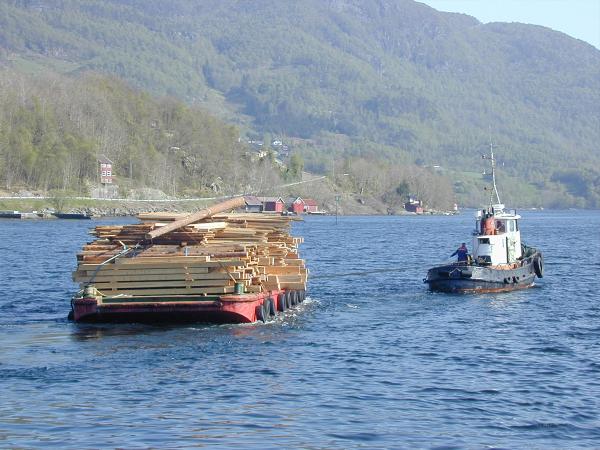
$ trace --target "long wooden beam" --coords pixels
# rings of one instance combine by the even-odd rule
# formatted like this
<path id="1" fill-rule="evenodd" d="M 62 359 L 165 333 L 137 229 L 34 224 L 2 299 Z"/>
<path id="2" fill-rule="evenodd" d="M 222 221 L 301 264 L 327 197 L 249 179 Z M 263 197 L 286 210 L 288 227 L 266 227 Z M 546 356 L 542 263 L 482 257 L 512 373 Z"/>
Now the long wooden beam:
<path id="1" fill-rule="evenodd" d="M 151 240 L 165 234 L 215 214 L 231 210 L 245 205 L 245 201 L 244 197 L 237 197 L 201 210 L 156 229 L 144 235 L 147 240 Z"/>

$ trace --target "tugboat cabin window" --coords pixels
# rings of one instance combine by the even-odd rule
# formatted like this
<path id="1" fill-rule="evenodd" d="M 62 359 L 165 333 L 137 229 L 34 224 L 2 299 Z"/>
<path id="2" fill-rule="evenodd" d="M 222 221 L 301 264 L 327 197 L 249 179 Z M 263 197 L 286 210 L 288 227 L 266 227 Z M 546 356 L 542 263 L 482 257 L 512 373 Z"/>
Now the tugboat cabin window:
<path id="1" fill-rule="evenodd" d="M 496 229 L 498 233 L 504 233 L 506 230 L 505 222 L 502 220 L 497 220 L 496 223 Z"/>
<path id="2" fill-rule="evenodd" d="M 507 221 L 508 225 L 508 229 L 511 233 L 512 232 L 516 231 L 515 222 L 514 220 L 509 220 L 510 221 Z"/>
<path id="3" fill-rule="evenodd" d="M 484 244 L 488 244 L 489 246 L 490 242 L 489 238 L 479 238 L 479 243 L 480 245 Z"/>

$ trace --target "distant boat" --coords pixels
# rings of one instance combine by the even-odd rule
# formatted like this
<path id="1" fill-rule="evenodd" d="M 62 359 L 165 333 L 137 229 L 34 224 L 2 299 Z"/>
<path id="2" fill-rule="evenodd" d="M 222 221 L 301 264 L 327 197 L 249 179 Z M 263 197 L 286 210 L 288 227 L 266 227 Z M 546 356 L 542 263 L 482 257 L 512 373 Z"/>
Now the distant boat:
<path id="1" fill-rule="evenodd" d="M 9 211 L 3 210 L 1 211 L 0 212 L 0 218 L 15 219 L 20 219 L 21 217 L 21 212 L 17 211 Z"/>
<path id="2" fill-rule="evenodd" d="M 91 215 L 80 213 L 53 213 L 53 214 L 56 218 L 63 219 L 73 219 L 82 220 L 91 219 L 92 217 Z"/>
<path id="3" fill-rule="evenodd" d="M 40 219 L 44 217 L 42 213 L 35 212 L 6 211 L 0 211 L 0 218 L 11 219 Z"/>
<path id="4" fill-rule="evenodd" d="M 437 266 L 430 268 L 424 281 L 434 291 L 458 293 L 477 293 L 509 291 L 531 287 L 536 276 L 540 278 L 543 276 L 543 262 L 542 253 L 535 248 L 524 245 L 521 241 L 519 226 L 520 215 L 514 211 L 505 211 L 505 206 L 500 202 L 495 179 L 495 162 L 492 145 L 490 151 L 492 192 L 488 208 L 478 211 L 476 215 L 476 228 L 473 234 L 473 255 L 467 255 L 466 260 Z M 495 194 L 496 203 L 493 203 Z"/>

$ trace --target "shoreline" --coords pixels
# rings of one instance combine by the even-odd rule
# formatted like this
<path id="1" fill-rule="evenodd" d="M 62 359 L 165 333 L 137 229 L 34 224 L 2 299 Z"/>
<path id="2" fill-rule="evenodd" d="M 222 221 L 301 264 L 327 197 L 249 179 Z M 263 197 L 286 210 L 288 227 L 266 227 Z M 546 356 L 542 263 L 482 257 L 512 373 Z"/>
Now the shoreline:
<path id="1" fill-rule="evenodd" d="M 141 213 L 148 212 L 193 212 L 206 207 L 214 201 L 181 201 L 174 203 L 162 202 L 158 204 L 150 202 L 139 203 L 125 202 L 108 205 L 79 205 L 67 206 L 60 209 L 61 213 L 80 214 L 95 218 L 118 217 L 134 217 Z M 24 204 L 18 201 L 7 203 L 0 199 L 0 211 L 7 212 L 17 212 L 26 216 L 19 220 L 50 220 L 57 219 L 53 214 L 59 211 L 49 203 L 43 203 L 38 200 Z M 419 214 L 402 210 L 385 212 L 372 208 L 345 208 L 337 214 L 328 212 L 324 214 L 301 214 L 300 217 L 308 216 L 315 217 L 326 217 L 369 216 L 429 216 L 434 215 L 438 216 L 459 215 L 461 211 L 429 211 Z"/>
<path id="2" fill-rule="evenodd" d="M 93 217 L 120 217 L 135 216 L 143 212 L 192 212 L 207 207 L 216 202 L 217 198 L 163 199 L 150 200 L 142 199 L 99 199 L 84 197 L 64 197 L 60 198 L 45 196 L 0 197 L 0 211 L 28 213 L 35 212 L 53 220 L 52 214 L 56 212 L 87 215 Z M 361 216 L 410 215 L 419 215 L 397 207 L 393 208 L 371 198 L 365 197 L 359 200 L 349 195 L 336 205 L 332 198 L 319 201 L 320 209 L 328 212 L 324 215 L 335 216 L 337 211 L 337 216 L 349 216 L 354 215 Z M 435 211 L 431 210 L 422 215 L 445 215 L 454 214 L 454 211 Z M 29 217 L 29 219 L 36 219 L 36 217 Z"/>
<path id="3" fill-rule="evenodd" d="M 95 218 L 112 217 L 126 217 L 135 216 L 143 212 L 192 212 L 209 206 L 215 202 L 215 198 L 150 200 L 93 199 L 81 197 L 62 199 L 59 206 L 53 198 L 47 197 L 0 197 L 0 211 L 17 211 L 24 214 L 28 214 L 36 212 L 44 216 L 36 219 L 55 219 L 52 214 L 58 211 L 65 213 L 90 215 Z M 459 215 L 469 211 L 474 211 L 479 208 L 466 207 L 456 211 L 433 210 L 418 214 L 398 208 L 390 208 L 376 202 L 359 203 L 352 200 L 347 199 L 339 203 L 338 216 L 402 216 Z M 320 215 L 335 216 L 335 205 L 331 202 L 321 202 L 321 207 L 328 212 Z M 520 210 L 533 211 L 543 211 L 548 209 L 542 208 L 519 208 Z M 37 220 L 32 217 L 22 219 Z"/>

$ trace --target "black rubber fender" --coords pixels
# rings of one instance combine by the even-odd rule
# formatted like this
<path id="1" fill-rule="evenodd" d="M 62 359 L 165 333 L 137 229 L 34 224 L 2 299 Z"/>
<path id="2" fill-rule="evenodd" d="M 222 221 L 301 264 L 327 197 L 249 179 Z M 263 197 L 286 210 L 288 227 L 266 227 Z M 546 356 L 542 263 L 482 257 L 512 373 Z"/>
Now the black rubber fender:
<path id="1" fill-rule="evenodd" d="M 287 308 L 287 306 L 286 293 L 285 292 L 278 294 L 278 296 L 277 307 L 280 312 L 285 312 Z"/>
<path id="2" fill-rule="evenodd" d="M 268 307 L 269 315 L 273 317 L 277 316 L 276 315 L 276 310 L 275 301 L 274 297 L 269 297 L 268 300 Z"/>
<path id="3" fill-rule="evenodd" d="M 266 324 L 267 318 L 265 304 L 266 300 L 263 304 L 259 305 L 256 306 L 256 314 L 257 320 L 261 321 Z"/>
<path id="4" fill-rule="evenodd" d="M 533 266 L 535 273 L 539 278 L 543 278 L 543 258 L 541 253 L 534 258 L 533 262 Z"/>
<path id="5" fill-rule="evenodd" d="M 269 318 L 269 301 L 270 300 L 266 299 L 262 302 L 262 304 L 256 306 L 256 318 L 262 322 L 262 323 L 266 323 Z"/>
<path id="6" fill-rule="evenodd" d="M 285 295 L 286 297 L 286 305 L 287 309 L 291 308 L 293 306 L 292 303 L 292 298 L 291 291 L 287 291 Z"/>

